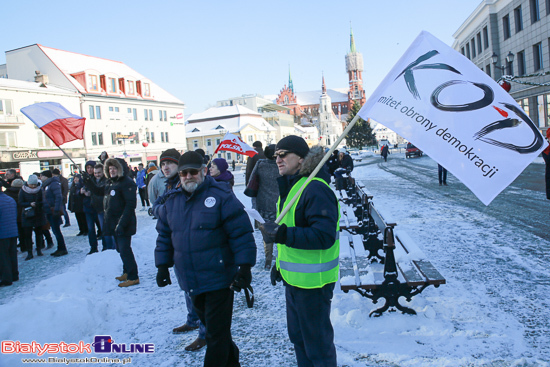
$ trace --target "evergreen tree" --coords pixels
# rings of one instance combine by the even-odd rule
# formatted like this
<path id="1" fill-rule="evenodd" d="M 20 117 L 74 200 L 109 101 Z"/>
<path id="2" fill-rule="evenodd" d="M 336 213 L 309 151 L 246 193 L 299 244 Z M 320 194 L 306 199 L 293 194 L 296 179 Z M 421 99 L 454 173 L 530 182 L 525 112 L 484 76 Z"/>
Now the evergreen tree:
<path id="1" fill-rule="evenodd" d="M 357 148 L 361 149 L 363 146 L 376 145 L 376 140 L 369 122 L 364 120 L 361 117 L 352 128 L 348 134 L 346 138 L 347 145 L 353 148 Z M 355 101 L 350 112 L 349 112 L 347 120 L 348 124 L 349 124 L 360 110 L 359 104 Z"/>

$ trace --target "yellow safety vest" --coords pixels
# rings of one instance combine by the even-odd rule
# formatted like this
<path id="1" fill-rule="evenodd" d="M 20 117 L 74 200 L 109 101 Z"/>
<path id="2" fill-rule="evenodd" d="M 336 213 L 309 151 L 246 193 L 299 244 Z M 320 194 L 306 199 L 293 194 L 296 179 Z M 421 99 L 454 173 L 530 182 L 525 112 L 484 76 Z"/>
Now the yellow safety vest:
<path id="1" fill-rule="evenodd" d="M 338 202 L 338 220 L 336 224 L 336 239 L 334 244 L 329 249 L 323 250 L 308 250 L 292 248 L 282 244 L 277 244 L 278 254 L 276 265 L 281 274 L 282 278 L 289 284 L 301 288 L 309 289 L 320 288 L 327 284 L 338 281 L 339 265 L 339 227 L 340 207 Z M 288 227 L 295 227 L 295 210 L 300 200 L 301 194 L 279 224 L 284 224 Z M 303 177 L 292 187 L 286 199 L 291 200 L 296 194 L 308 178 Z M 281 214 L 280 201 L 280 196 L 277 203 L 277 214 Z M 317 178 L 312 179 L 321 182 L 329 186 L 324 180 Z"/>

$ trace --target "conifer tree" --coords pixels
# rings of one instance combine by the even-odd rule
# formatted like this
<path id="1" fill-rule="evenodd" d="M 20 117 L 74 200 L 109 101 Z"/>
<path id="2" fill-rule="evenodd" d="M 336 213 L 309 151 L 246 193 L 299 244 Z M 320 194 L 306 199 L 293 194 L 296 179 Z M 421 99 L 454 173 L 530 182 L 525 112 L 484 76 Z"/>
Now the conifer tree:
<path id="1" fill-rule="evenodd" d="M 369 121 L 365 121 L 361 117 L 352 128 L 346 137 L 347 147 L 357 148 L 361 149 L 363 146 L 374 145 L 377 143 L 371 127 Z M 348 124 L 349 124 L 360 110 L 359 104 L 355 101 L 350 112 L 349 112 L 347 120 Z"/>

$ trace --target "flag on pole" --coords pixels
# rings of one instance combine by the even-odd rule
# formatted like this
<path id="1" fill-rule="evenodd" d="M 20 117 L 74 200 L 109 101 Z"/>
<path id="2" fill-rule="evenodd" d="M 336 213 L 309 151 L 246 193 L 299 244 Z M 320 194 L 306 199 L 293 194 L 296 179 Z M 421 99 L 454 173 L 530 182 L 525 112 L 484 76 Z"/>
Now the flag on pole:
<path id="1" fill-rule="evenodd" d="M 66 109 L 61 104 L 54 102 L 41 102 L 21 108 L 21 112 L 26 116 L 38 127 L 58 146 L 71 141 L 79 139 L 82 140 L 84 131 L 85 122 L 85 118 L 73 114 Z"/>
<path id="2" fill-rule="evenodd" d="M 366 102 L 358 114 L 365 120 L 370 118 L 393 130 L 414 144 L 464 183 L 486 206 L 521 173 L 540 153 L 547 145 L 536 125 L 510 95 L 489 76 L 468 59 L 427 32 L 423 30 Z"/>
<path id="3" fill-rule="evenodd" d="M 251 147 L 241 140 L 239 136 L 234 135 L 230 133 L 226 133 L 226 134 L 214 153 L 215 155 L 219 151 L 228 151 L 233 152 L 251 157 L 258 153 L 253 147 Z"/>

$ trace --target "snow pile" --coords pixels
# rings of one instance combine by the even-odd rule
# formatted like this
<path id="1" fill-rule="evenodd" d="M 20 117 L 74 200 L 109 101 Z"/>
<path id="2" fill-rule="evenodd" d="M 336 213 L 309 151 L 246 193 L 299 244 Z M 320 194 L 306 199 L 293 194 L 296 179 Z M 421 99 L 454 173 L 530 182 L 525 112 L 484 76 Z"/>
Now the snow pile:
<path id="1" fill-rule="evenodd" d="M 410 181 L 394 176 L 374 163 L 354 170 L 355 177 L 364 179 L 375 198 L 397 222 L 399 230 L 406 233 L 419 247 L 406 256 L 417 259 L 425 255 L 447 279 L 447 284 L 438 288 L 430 287 L 410 302 L 400 301 L 418 313 L 414 316 L 389 311 L 379 318 L 369 317 L 369 313 L 383 305 L 383 301 L 376 304 L 354 292 L 344 293 L 336 287 L 331 314 L 340 366 L 548 366 L 550 338 L 548 333 L 550 272 L 545 261 L 525 256 L 517 243 L 532 244 L 536 249 L 549 244 L 530 233 L 509 227 L 509 218 L 495 219 L 482 209 L 473 210 L 442 196 L 422 197 L 425 186 L 414 186 Z M 133 237 L 132 245 L 139 268 L 140 285 L 121 290 L 115 278 L 123 272 L 119 255 L 113 250 L 84 257 L 88 247 L 87 240 L 68 236 L 69 256 L 55 259 L 47 255 L 22 264 L 21 280 L 12 287 L 0 288 L 0 340 L 47 343 L 79 343 L 92 343 L 95 335 L 110 335 L 116 343 L 155 343 L 155 354 L 108 354 L 112 358 L 131 357 L 134 366 L 201 366 L 204 351 L 190 353 L 182 349 L 196 338 L 197 332 L 174 336 L 170 330 L 185 323 L 186 312 L 183 295 L 172 272 L 173 285 L 157 288 L 153 253 L 156 239 L 155 222 L 144 212 L 137 212 L 139 233 Z M 293 350 L 287 334 L 283 286 L 271 286 L 268 272 L 263 270 L 264 255 L 261 234 L 255 231 L 258 248 L 258 264 L 252 269 L 256 302 L 253 309 L 247 309 L 243 293 L 236 294 L 232 333 L 240 350 L 242 366 L 296 366 Z M 24 355 L 0 354 L 0 366 L 21 366 Z M 246 207 L 251 206 L 242 184 L 233 188 Z M 421 158 L 426 164 L 432 175 L 436 166 L 429 158 Z M 40 270 L 40 276 L 29 277 L 34 269 Z M 243 181 L 241 172 L 236 172 L 238 183 Z M 74 265 L 60 266 L 72 259 Z M 65 230 L 77 231 L 74 225 Z"/>

